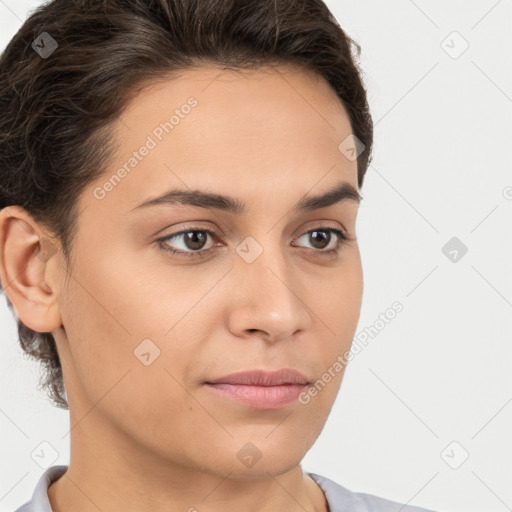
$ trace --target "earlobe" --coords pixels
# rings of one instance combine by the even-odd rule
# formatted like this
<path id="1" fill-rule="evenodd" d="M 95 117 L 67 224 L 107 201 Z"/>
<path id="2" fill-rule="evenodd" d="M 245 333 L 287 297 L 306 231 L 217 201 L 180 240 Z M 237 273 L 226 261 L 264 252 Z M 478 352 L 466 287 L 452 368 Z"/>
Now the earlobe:
<path id="1" fill-rule="evenodd" d="M 26 210 L 19 206 L 15 205 L 0 210 L 0 278 L 4 291 L 12 304 L 20 320 L 28 327 L 37 332 L 50 332 L 61 325 L 60 310 L 56 292 L 57 274 L 59 268 L 57 260 L 59 251 L 55 240 L 49 238 L 43 229 Z"/>

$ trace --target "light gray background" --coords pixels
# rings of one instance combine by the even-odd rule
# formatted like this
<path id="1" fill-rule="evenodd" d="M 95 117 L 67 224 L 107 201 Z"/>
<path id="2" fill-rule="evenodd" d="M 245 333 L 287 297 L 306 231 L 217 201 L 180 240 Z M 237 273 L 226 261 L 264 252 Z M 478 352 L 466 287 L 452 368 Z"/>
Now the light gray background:
<path id="1" fill-rule="evenodd" d="M 375 157 L 364 182 L 358 229 L 365 280 L 364 298 L 358 334 L 369 328 L 397 300 L 405 309 L 375 335 L 349 365 L 338 398 L 321 436 L 303 461 L 303 468 L 326 476 L 356 491 L 367 492 L 441 511 L 500 512 L 512 509 L 512 383 L 511 374 L 512 352 L 512 167 L 510 162 L 512 98 L 512 1 L 331 0 L 327 2 L 344 29 L 362 45 L 362 65 L 375 125 Z M 15 325 L 2 298 L 0 306 L 0 430 L 0 512 L 10 512 L 29 498 L 42 471 L 30 454 L 44 440 L 60 452 L 55 464 L 69 463 L 68 437 L 61 438 L 69 430 L 68 412 L 51 407 L 43 392 L 37 391 L 39 366 L 23 358 L 17 344 Z M 0 0 L 1 44 L 2 49 L 38 1 Z M 441 249 L 454 236 L 469 248 L 466 254 L 453 263 Z M 469 47 L 460 55 L 466 40 Z"/>

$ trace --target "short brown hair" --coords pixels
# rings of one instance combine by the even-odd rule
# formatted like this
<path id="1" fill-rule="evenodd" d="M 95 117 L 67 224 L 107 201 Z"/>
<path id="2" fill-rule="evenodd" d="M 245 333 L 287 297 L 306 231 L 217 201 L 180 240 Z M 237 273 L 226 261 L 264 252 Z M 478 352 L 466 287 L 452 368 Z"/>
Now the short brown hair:
<path id="1" fill-rule="evenodd" d="M 353 133 L 365 147 L 357 159 L 358 184 L 361 188 L 371 158 L 373 125 L 358 62 L 361 50 L 360 45 L 347 36 L 322 0 L 54 0 L 36 9 L 13 37 L 0 57 L 0 209 L 10 205 L 20 205 L 59 239 L 68 263 L 77 219 L 76 203 L 81 191 L 105 170 L 116 144 L 108 129 L 140 86 L 170 73 L 206 63 L 234 69 L 257 68 L 265 64 L 293 63 L 317 72 L 331 85 L 347 110 Z M 39 360 L 44 368 L 41 383 L 56 406 L 68 408 L 59 356 L 51 333 L 39 333 L 28 328 L 17 318 L 19 341 L 24 352 Z M 50 36 L 58 45 L 48 56 L 38 52 L 33 43 L 38 38 L 51 43 Z M 8 307 L 14 309 L 6 296 Z"/>

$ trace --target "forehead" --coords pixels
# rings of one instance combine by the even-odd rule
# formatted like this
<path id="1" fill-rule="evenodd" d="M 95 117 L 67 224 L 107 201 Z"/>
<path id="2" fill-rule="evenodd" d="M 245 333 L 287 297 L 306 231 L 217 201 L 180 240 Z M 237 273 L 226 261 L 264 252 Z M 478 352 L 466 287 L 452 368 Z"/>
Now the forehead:
<path id="1" fill-rule="evenodd" d="M 223 70 L 212 66 L 189 69 L 145 85 L 127 106 L 113 128 L 119 143 L 118 151 L 106 172 L 93 186 L 101 186 L 109 179 L 112 183 L 104 202 L 127 212 L 145 199 L 175 187 L 195 189 L 203 188 L 235 197 L 244 194 L 247 202 L 260 201 L 278 189 L 301 196 L 316 186 L 319 193 L 344 180 L 357 186 L 357 162 L 348 160 L 338 147 L 351 133 L 350 121 L 343 105 L 327 82 L 313 72 L 292 66 L 270 66 L 254 70 Z"/>
<path id="2" fill-rule="evenodd" d="M 241 107 L 240 102 L 260 107 L 281 106 L 276 112 L 292 105 L 300 116 L 306 109 L 311 115 L 314 113 L 335 130 L 339 121 L 340 112 L 346 118 L 346 112 L 341 101 L 328 82 L 315 71 L 289 63 L 285 64 L 269 64 L 253 69 L 224 69 L 212 64 L 192 67 L 172 72 L 157 79 L 144 81 L 137 88 L 139 92 L 131 100 L 125 108 L 121 117 L 127 121 L 139 115 L 143 110 L 146 114 L 154 113 L 165 114 L 165 109 L 171 106 L 166 101 L 177 102 L 193 95 L 200 100 L 204 108 L 223 107 L 227 113 L 232 113 L 231 103 Z M 155 98 L 161 98 L 160 104 L 155 105 Z"/>

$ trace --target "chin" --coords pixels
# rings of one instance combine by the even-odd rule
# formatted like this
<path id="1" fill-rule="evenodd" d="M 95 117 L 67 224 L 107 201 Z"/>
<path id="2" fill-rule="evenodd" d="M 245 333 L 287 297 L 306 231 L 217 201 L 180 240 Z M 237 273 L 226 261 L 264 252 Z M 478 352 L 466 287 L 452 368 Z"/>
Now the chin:
<path id="1" fill-rule="evenodd" d="M 259 480 L 271 478 L 270 476 L 277 477 L 288 472 L 299 465 L 304 455 L 303 453 L 298 454 L 291 450 L 285 451 L 282 445 L 281 449 L 273 449 L 267 446 L 261 448 L 261 451 L 257 450 L 251 443 L 249 443 L 236 451 L 235 456 L 227 460 L 223 459 L 223 476 L 230 472 L 230 478 L 237 480 Z"/>
<path id="2" fill-rule="evenodd" d="M 258 480 L 267 480 L 272 477 L 276 478 L 292 470 L 300 464 L 301 460 L 288 461 L 278 460 L 263 462 L 262 458 L 253 468 L 240 468 L 239 464 L 228 469 L 230 479 L 243 481 Z"/>

